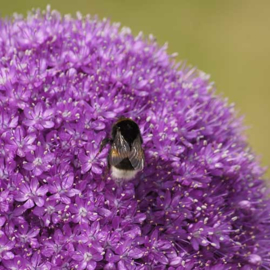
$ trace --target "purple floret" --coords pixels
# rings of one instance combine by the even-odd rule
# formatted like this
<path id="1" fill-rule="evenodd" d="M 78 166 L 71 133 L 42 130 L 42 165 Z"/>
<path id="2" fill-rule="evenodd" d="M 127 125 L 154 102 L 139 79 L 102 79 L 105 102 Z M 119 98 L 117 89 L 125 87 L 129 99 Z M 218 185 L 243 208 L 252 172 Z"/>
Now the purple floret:
<path id="1" fill-rule="evenodd" d="M 242 134 L 243 128 L 242 121 L 237 117 L 233 107 L 214 93 L 214 88 L 207 75 L 200 71 L 175 62 L 174 57 L 167 54 L 165 46 L 160 48 L 153 37 L 145 38 L 140 34 L 135 38 L 128 28 L 89 16 L 73 18 L 68 15 L 62 17 L 59 13 L 48 9 L 44 11 L 35 10 L 25 18 L 19 15 L 0 20 L 0 269 L 132 269 L 148 270 L 153 269 L 206 269 L 211 270 L 234 269 L 270 269 L 270 204 L 265 183 L 262 179 L 264 172 Z M 108 146 L 99 152 L 100 142 L 110 135 L 111 125 L 121 116 L 132 118 L 140 126 L 145 154 L 145 168 L 132 180 L 120 185 L 111 180 L 107 165 Z"/>

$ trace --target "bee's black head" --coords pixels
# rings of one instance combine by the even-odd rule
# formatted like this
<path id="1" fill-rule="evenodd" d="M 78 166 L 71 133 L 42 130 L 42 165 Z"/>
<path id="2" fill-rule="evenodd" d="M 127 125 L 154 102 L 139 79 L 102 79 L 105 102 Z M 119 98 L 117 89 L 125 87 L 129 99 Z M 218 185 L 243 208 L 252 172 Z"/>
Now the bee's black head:
<path id="1" fill-rule="evenodd" d="M 117 130 L 119 130 L 126 141 L 130 144 L 135 140 L 137 136 L 139 136 L 141 137 L 139 128 L 137 124 L 132 120 L 128 118 L 121 118 L 113 125 L 112 132 L 112 139 L 114 139 L 116 135 Z"/>

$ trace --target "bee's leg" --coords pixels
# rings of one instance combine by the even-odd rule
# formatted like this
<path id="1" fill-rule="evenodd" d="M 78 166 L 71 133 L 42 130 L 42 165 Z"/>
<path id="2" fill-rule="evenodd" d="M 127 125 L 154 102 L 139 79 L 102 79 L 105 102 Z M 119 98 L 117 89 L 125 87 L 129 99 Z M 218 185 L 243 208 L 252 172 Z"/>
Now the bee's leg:
<path id="1" fill-rule="evenodd" d="M 110 169 L 111 167 L 109 161 L 109 155 L 107 155 L 107 165 L 105 169 L 104 179 L 108 179 L 109 178 L 110 180 Z M 101 152 L 108 143 L 112 144 L 113 140 L 109 138 L 104 138 L 106 139 L 103 139 L 100 145 L 99 151 L 98 154 Z"/>
<path id="2" fill-rule="evenodd" d="M 107 157 L 107 165 L 104 170 L 104 173 L 102 177 L 104 180 L 110 180 L 110 167 L 111 167 L 109 163 L 109 154 Z"/>
<path id="3" fill-rule="evenodd" d="M 108 166 L 106 166 L 104 170 L 104 172 L 102 176 L 102 180 L 103 178 L 106 182 L 109 178 L 110 181 L 110 170 Z"/>
<path id="4" fill-rule="evenodd" d="M 111 139 L 107 138 L 106 138 L 102 140 L 100 144 L 99 151 L 98 153 L 100 153 L 104 148 L 107 144 L 111 142 Z"/>

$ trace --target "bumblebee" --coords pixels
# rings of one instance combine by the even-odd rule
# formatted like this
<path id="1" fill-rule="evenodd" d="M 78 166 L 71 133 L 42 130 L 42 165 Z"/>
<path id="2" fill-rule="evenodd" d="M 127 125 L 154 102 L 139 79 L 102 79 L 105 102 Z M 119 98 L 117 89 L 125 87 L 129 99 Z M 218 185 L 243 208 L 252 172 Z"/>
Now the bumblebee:
<path id="1" fill-rule="evenodd" d="M 142 148 L 142 144 L 143 142 L 139 127 L 138 127 L 137 123 L 130 119 L 122 117 L 118 121 L 113 124 L 111 134 L 111 139 L 107 138 L 103 140 L 100 148 L 100 152 L 106 144 L 110 143 L 111 146 L 109 152 L 107 160 L 108 160 L 108 166 L 111 171 L 111 175 L 114 180 L 118 181 L 125 180 L 129 180 L 135 177 L 139 171 L 143 170 L 145 161 L 144 152 Z"/>

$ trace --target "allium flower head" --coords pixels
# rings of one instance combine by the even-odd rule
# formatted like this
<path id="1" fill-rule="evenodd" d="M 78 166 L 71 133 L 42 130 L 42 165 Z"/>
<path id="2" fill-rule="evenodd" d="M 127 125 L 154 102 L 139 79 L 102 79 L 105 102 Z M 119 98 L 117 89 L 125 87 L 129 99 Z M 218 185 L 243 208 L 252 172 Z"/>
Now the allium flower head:
<path id="1" fill-rule="evenodd" d="M 166 46 L 159 47 L 152 36 L 145 39 L 141 33 L 135 38 L 128 28 L 89 16 L 63 16 L 49 8 L 43 12 L 35 10 L 25 18 L 19 15 L 0 21 L 0 269 L 190 269 L 270 269 L 270 204 L 262 177 L 264 172 L 251 151 L 242 133 L 242 124 L 231 105 L 214 93 L 213 85 L 205 73 L 175 62 L 174 57 L 166 54 Z M 132 180 L 120 185 L 111 180 L 106 164 L 108 147 L 99 152 L 99 147 L 102 140 L 110 135 L 111 125 L 121 116 L 132 118 L 140 126 L 145 154 L 145 168 Z"/>

